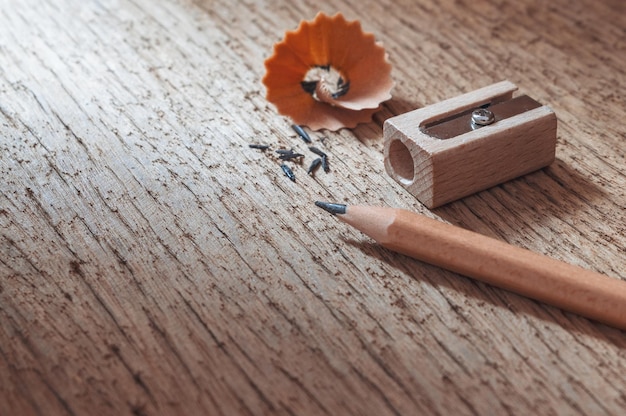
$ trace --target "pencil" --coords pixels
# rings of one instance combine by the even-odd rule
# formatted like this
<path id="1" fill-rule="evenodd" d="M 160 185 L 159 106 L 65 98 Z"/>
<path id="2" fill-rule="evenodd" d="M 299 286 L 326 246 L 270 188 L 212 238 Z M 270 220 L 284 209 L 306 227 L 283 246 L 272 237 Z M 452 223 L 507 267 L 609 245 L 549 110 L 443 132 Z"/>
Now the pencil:
<path id="1" fill-rule="evenodd" d="M 335 215 L 342 221 L 359 230 L 387 248 L 433 265 L 461 274 L 617 328 L 626 329 L 626 281 L 604 275 L 545 256 L 486 236 L 405 210 L 381 207 L 337 204 L 317 201 L 316 205 Z"/>

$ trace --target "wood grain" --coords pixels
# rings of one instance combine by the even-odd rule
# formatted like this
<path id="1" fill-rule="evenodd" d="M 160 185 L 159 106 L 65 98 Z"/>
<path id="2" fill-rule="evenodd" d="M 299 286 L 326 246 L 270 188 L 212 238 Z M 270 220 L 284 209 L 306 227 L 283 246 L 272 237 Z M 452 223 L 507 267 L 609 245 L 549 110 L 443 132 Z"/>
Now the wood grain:
<path id="1" fill-rule="evenodd" d="M 626 340 L 624 333 L 387 251 L 348 227 L 329 221 L 311 202 L 317 199 L 395 206 L 412 210 L 620 279 L 625 279 L 626 237 L 626 107 L 626 7 L 622 1 L 404 1 L 328 1 L 313 6 L 304 1 L 66 0 L 0 0 L 0 377 L 0 415 L 155 414 L 619 414 L 625 407 Z M 430 212 L 384 173 L 381 125 L 386 118 L 507 78 L 533 98 L 552 107 L 560 120 L 556 162 L 545 169 Z M 394 69 L 395 95 L 372 122 L 352 130 L 313 134 L 315 144 L 329 155 L 330 173 L 305 174 L 314 156 L 264 97 L 263 62 L 284 32 L 320 11 L 341 11 L 383 41 Z M 283 176 L 273 150 L 282 147 L 306 153 L 302 165 L 292 164 L 296 183 Z M 251 143 L 268 143 L 270 152 L 248 148 Z"/>

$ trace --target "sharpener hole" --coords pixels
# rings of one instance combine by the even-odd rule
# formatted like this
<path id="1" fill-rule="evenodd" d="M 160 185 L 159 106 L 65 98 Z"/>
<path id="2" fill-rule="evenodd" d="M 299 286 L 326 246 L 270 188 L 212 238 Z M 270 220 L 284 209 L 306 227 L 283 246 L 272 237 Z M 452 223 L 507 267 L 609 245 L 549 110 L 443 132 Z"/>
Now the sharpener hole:
<path id="1" fill-rule="evenodd" d="M 390 143 L 388 159 L 391 167 L 395 175 L 397 180 L 406 185 L 409 185 L 413 182 L 415 173 L 413 156 L 405 144 L 400 140 L 395 140 Z"/>

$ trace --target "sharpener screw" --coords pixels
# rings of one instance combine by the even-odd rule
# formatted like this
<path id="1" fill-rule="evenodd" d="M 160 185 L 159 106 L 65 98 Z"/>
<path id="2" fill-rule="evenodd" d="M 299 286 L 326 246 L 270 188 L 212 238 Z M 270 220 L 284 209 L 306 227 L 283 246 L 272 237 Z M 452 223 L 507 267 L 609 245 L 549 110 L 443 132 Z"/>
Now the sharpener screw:
<path id="1" fill-rule="evenodd" d="M 495 120 L 494 114 L 489 110 L 485 108 L 480 108 L 473 111 L 471 115 L 471 120 L 472 124 L 478 127 L 487 125 L 492 124 Z"/>

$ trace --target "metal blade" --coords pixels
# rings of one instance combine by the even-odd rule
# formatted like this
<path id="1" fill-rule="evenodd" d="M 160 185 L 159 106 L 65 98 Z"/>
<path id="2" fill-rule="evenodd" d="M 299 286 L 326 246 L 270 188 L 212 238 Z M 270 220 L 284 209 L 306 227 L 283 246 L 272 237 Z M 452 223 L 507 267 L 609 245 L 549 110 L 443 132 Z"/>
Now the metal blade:
<path id="1" fill-rule="evenodd" d="M 490 126 L 477 126 L 473 124 L 471 114 L 476 109 L 471 109 L 464 112 L 430 124 L 423 126 L 421 130 L 432 137 L 440 139 L 449 139 L 474 130 L 477 128 L 487 128 Z M 494 123 L 542 106 L 539 102 L 526 95 L 521 95 L 510 100 L 490 105 L 490 104 L 480 107 L 489 109 L 494 114 L 495 118 Z"/>

